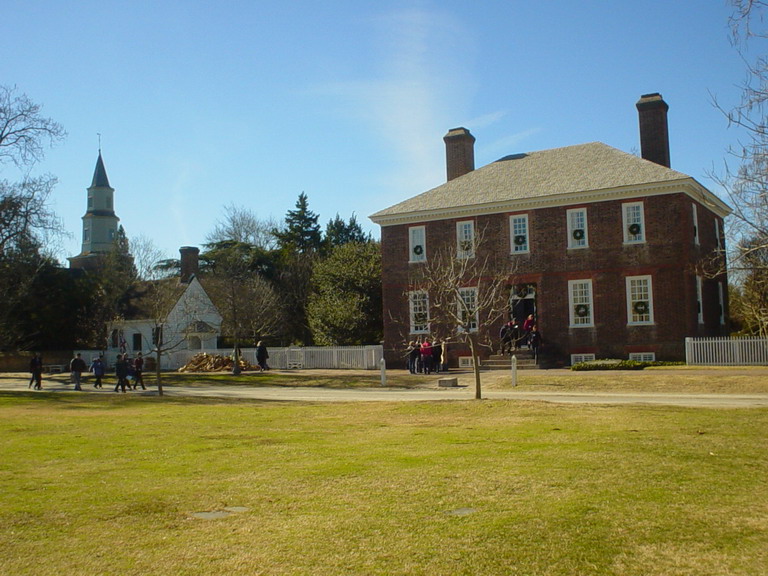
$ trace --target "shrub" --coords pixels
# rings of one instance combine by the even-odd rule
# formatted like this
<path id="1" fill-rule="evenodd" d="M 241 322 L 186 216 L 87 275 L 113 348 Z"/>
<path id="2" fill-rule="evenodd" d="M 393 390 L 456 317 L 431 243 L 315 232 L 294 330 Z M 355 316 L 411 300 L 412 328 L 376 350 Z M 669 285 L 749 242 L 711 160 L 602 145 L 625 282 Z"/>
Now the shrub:
<path id="1" fill-rule="evenodd" d="M 648 367 L 660 367 L 685 365 L 685 362 L 656 361 L 648 362 L 643 362 L 631 360 L 607 360 L 600 360 L 578 363 L 571 366 L 571 370 L 576 371 L 603 370 L 642 370 Z"/>

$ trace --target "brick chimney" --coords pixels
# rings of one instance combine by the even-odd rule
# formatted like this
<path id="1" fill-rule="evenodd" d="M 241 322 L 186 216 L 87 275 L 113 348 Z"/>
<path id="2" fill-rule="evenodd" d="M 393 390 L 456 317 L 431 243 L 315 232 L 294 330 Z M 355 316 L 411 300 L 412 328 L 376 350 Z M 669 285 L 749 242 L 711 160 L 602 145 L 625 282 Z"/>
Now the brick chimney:
<path id="1" fill-rule="evenodd" d="M 447 179 L 449 181 L 464 175 L 474 170 L 474 145 L 475 139 L 466 128 L 461 127 L 452 129 L 443 137 L 446 147 L 446 157 Z"/>
<path id="2" fill-rule="evenodd" d="M 191 278 L 199 273 L 199 266 L 198 257 L 200 250 L 196 247 L 186 246 L 179 249 L 180 254 L 181 272 L 180 282 L 185 283 L 190 282 Z"/>
<path id="3" fill-rule="evenodd" d="M 642 158 L 670 168 L 670 156 L 667 113 L 669 107 L 659 93 L 643 94 L 636 105 L 639 115 L 639 121 L 641 152 Z"/>

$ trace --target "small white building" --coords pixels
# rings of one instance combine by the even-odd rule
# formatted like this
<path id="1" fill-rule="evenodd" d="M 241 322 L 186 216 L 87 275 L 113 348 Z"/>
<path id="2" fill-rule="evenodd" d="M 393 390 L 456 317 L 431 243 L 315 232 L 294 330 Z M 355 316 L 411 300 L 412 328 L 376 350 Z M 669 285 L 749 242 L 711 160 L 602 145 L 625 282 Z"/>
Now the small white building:
<path id="1" fill-rule="evenodd" d="M 133 357 L 139 352 L 146 356 L 153 357 L 159 342 L 162 355 L 161 368 L 175 368 L 169 360 L 172 353 L 182 351 L 216 351 L 223 318 L 198 279 L 193 275 L 187 280 L 184 276 L 145 284 L 144 289 L 138 300 L 137 313 L 134 317 L 113 320 L 108 327 L 107 357 L 110 362 L 119 353 L 127 353 Z"/>

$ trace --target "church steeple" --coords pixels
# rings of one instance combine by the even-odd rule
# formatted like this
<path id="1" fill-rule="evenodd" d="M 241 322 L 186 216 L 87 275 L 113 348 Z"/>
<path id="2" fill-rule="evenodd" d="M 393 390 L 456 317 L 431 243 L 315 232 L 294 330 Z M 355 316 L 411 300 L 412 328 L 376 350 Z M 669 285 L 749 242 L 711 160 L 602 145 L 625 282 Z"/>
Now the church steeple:
<path id="1" fill-rule="evenodd" d="M 91 185 L 87 190 L 87 208 L 83 220 L 81 253 L 77 256 L 70 258 L 70 268 L 94 268 L 100 266 L 101 258 L 111 250 L 118 226 L 119 219 L 114 212 L 114 189 L 110 186 L 100 148 L 94 172 Z"/>
<path id="2" fill-rule="evenodd" d="M 101 150 L 100 149 L 91 185 L 91 187 L 105 187 L 110 188 L 110 186 L 106 171 L 101 154 Z"/>

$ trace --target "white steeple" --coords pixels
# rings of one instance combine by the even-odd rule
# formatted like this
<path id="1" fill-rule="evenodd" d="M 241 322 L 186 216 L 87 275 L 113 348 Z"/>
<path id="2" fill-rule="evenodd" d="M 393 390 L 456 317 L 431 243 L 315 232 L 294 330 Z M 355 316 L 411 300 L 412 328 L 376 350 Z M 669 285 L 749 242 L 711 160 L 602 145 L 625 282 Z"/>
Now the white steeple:
<path id="1" fill-rule="evenodd" d="M 93 268 L 99 265 L 101 257 L 110 251 L 117 232 L 119 219 L 114 212 L 114 189 L 110 186 L 100 149 L 91 185 L 87 190 L 87 209 L 85 214 L 82 218 L 83 223 L 82 232 L 82 244 L 81 253 L 77 256 L 70 258 L 70 268 Z"/>

